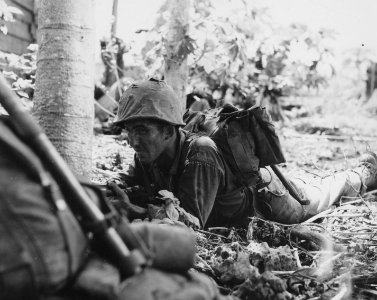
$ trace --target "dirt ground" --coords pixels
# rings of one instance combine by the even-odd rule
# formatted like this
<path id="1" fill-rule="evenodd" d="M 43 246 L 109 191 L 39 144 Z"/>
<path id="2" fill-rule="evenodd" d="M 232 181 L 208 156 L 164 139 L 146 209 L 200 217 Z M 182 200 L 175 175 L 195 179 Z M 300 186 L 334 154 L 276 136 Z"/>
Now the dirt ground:
<path id="1" fill-rule="evenodd" d="M 317 245 L 306 236 L 294 237 L 294 227 L 253 219 L 248 229 L 242 232 L 227 228 L 216 228 L 211 231 L 196 230 L 198 252 L 195 268 L 213 278 L 221 291 L 231 299 L 374 299 L 377 294 L 377 219 L 377 207 L 375 201 L 377 197 L 371 195 L 365 198 L 354 199 L 350 204 L 346 204 L 328 211 L 322 218 L 306 225 L 308 230 L 328 237 L 336 247 L 327 249 L 320 241 Z M 281 166 L 282 171 L 291 177 L 298 177 L 309 181 L 318 177 L 324 177 L 356 165 L 358 157 L 366 150 L 377 151 L 377 116 L 357 102 L 336 105 L 323 98 L 310 97 L 305 100 L 308 104 L 299 109 L 287 111 L 287 121 L 276 124 L 287 162 Z M 126 169 L 133 157 L 133 152 L 125 140 L 119 140 L 117 136 L 96 133 L 94 141 L 94 153 L 93 182 L 104 183 Z M 257 255 L 259 263 L 262 256 L 275 263 L 267 268 L 254 270 L 257 264 L 249 265 Z M 296 263 L 283 264 L 281 258 L 293 256 Z M 249 258 L 245 262 L 243 253 Z M 338 246 L 341 250 L 333 251 Z"/>

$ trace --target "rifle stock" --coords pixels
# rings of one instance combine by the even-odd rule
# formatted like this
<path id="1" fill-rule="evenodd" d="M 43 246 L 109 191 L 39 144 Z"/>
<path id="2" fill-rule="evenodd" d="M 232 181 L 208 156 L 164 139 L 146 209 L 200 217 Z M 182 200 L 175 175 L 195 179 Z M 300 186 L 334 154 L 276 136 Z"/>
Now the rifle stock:
<path id="1" fill-rule="evenodd" d="M 12 124 L 20 137 L 37 153 L 39 157 L 43 157 L 43 163 L 59 184 L 70 209 L 77 215 L 81 217 L 83 222 L 98 225 L 95 234 L 109 251 L 107 259 L 111 261 L 118 267 L 122 277 L 127 277 L 132 275 L 141 271 L 142 265 L 147 263 L 147 259 L 140 246 L 141 241 L 125 223 L 128 229 L 130 238 L 127 240 L 123 240 L 115 229 L 108 224 L 104 215 L 98 207 L 93 202 L 63 159 L 40 127 L 30 114 L 27 113 L 20 103 L 18 98 L 11 90 L 2 74 L 0 74 L 0 103 L 8 113 Z"/>
<path id="2" fill-rule="evenodd" d="M 292 185 L 285 177 L 281 172 L 279 168 L 275 165 L 270 165 L 271 168 L 283 184 L 287 189 L 292 196 L 302 205 L 306 205 L 310 204 L 310 201 L 302 198 L 298 193 L 294 187 Z"/>

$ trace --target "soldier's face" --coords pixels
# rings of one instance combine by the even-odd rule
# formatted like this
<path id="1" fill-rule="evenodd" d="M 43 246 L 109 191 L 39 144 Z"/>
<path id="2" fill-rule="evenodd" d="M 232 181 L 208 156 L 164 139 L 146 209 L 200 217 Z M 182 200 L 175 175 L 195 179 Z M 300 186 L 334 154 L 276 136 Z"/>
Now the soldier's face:
<path id="1" fill-rule="evenodd" d="M 141 120 L 139 121 L 133 121 L 126 124 L 125 128 L 128 133 L 128 136 L 131 147 L 134 149 L 137 155 L 142 163 L 149 164 L 155 161 L 165 150 L 167 146 L 166 141 L 166 135 L 163 129 L 158 126 L 154 121 Z"/>

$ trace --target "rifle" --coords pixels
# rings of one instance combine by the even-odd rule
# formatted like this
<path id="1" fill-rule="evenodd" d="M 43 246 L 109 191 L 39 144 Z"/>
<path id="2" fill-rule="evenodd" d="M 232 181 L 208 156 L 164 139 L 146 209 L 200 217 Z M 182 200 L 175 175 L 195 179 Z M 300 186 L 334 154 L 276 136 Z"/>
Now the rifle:
<path id="1" fill-rule="evenodd" d="M 3 75 L 0 75 L 0 103 L 8 113 L 13 126 L 16 132 L 22 140 L 28 144 L 39 157 L 43 157 L 43 163 L 59 184 L 68 205 L 75 215 L 80 216 L 79 221 L 80 225 L 84 228 L 89 223 L 96 229 L 92 232 L 96 240 L 100 240 L 107 252 L 107 259 L 115 264 L 119 269 L 122 278 L 128 277 L 141 271 L 143 267 L 148 264 L 149 259 L 145 244 L 137 234 L 130 229 L 127 219 L 122 218 L 122 227 L 123 233 L 122 238 L 116 230 L 107 221 L 106 217 L 91 199 L 63 159 L 43 131 L 30 114 L 26 112 L 20 103 L 18 98 L 9 88 Z"/>
<path id="2" fill-rule="evenodd" d="M 284 186 L 295 199 L 296 200 L 302 205 L 306 205 L 310 204 L 310 201 L 302 198 L 298 193 L 291 183 L 289 182 L 281 172 L 277 165 L 270 165 L 271 168 L 280 180 Z"/>

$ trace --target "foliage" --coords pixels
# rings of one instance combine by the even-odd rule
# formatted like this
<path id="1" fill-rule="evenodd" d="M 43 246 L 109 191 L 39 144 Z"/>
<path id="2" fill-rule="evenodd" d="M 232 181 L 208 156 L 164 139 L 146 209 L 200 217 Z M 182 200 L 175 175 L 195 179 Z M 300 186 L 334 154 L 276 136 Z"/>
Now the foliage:
<path id="1" fill-rule="evenodd" d="M 31 44 L 28 48 L 29 52 L 20 56 L 13 54 L 0 52 L 0 70 L 8 81 L 12 84 L 12 88 L 17 92 L 19 96 L 30 99 L 33 96 L 36 67 L 36 55 L 38 47 L 34 44 Z M 24 14 L 21 10 L 15 7 L 7 5 L 4 0 L 0 0 L 0 32 L 5 35 L 9 32 L 5 22 L 15 22 L 14 16 Z"/>
<path id="2" fill-rule="evenodd" d="M 36 68 L 36 59 L 38 48 L 37 44 L 32 44 L 27 48 L 29 52 L 18 56 L 18 55 L 0 52 L 0 68 L 3 74 L 7 80 L 11 83 L 12 87 L 20 97 L 30 99 L 33 97 L 35 80 Z"/>
<path id="3" fill-rule="evenodd" d="M 190 26 L 183 41 L 177 41 L 177 46 L 182 56 L 188 56 L 189 62 L 190 88 L 189 92 L 194 92 L 199 89 L 203 92 L 217 92 L 217 98 L 227 101 L 227 90 L 232 92 L 231 97 L 244 101 L 248 99 L 254 100 L 257 94 L 273 91 L 280 93 L 289 92 L 300 87 L 317 88 L 326 85 L 328 80 L 334 73 L 332 65 L 332 52 L 329 44 L 334 37 L 332 32 L 327 30 L 313 31 L 302 25 L 292 25 L 287 28 L 275 28 L 266 8 L 255 6 L 251 7 L 246 1 L 219 1 L 207 0 L 203 1 L 195 0 L 191 9 Z M 146 65 L 151 71 L 149 75 L 162 74 L 164 46 L 168 18 L 167 3 L 159 10 L 159 17 L 154 28 L 148 34 L 148 41 L 143 51 L 144 58 Z"/>
<path id="4" fill-rule="evenodd" d="M 367 79 L 365 78 L 366 74 L 366 71 L 370 64 L 371 63 L 377 61 L 377 57 L 376 56 L 372 51 L 362 48 L 352 48 L 345 52 L 344 55 L 343 65 L 342 68 L 349 68 L 354 70 L 355 71 L 359 72 L 359 74 L 362 79 Z"/>
<path id="5" fill-rule="evenodd" d="M 8 32 L 7 26 L 6 26 L 5 22 L 13 22 L 14 20 L 14 15 L 18 15 L 23 14 L 22 11 L 15 7 L 7 5 L 4 0 L 0 0 L 0 32 L 3 34 L 7 34 Z"/>
<path id="6" fill-rule="evenodd" d="M 344 59 L 342 65 L 342 73 L 341 79 L 344 84 L 345 88 L 344 89 L 347 93 L 349 98 L 359 98 L 367 100 L 371 96 L 376 85 L 376 80 L 374 77 L 374 83 L 372 84 L 373 80 L 371 75 L 373 67 L 375 68 L 375 64 L 377 60 L 376 55 L 372 51 L 362 48 L 354 48 L 350 49 L 344 53 Z"/>
<path id="7" fill-rule="evenodd" d="M 370 194 L 350 202 L 342 202 L 340 206 L 327 211 L 325 218 L 306 225 L 314 232 L 325 230 L 338 243 L 347 246 L 347 252 L 334 252 L 327 249 L 313 250 L 317 244 L 308 239 L 294 236 L 293 231 L 298 226 L 289 226 L 255 218 L 252 218 L 247 232 L 224 227 L 209 228 L 208 231 L 195 230 L 197 253 L 195 260 L 195 269 L 208 275 L 214 279 L 224 294 L 232 294 L 226 299 L 283 299 L 279 293 L 288 292 L 293 295 L 293 299 L 341 299 L 335 294 L 344 295 L 344 279 L 352 279 L 348 286 L 353 293 L 348 299 L 372 299 L 373 297 L 362 297 L 365 291 L 375 292 L 374 285 L 376 276 L 376 252 L 375 233 L 376 195 Z M 284 129 L 284 146 L 290 159 L 286 171 L 307 182 L 313 182 L 314 177 L 319 181 L 326 176 L 333 176 L 334 171 L 343 170 L 357 162 L 359 151 L 365 148 L 365 143 L 353 139 L 366 131 L 363 125 L 363 131 L 348 133 L 349 139 L 327 139 L 313 138 L 302 140 L 293 135 L 291 129 Z M 114 136 L 96 134 L 94 152 L 95 165 L 93 181 L 104 185 L 109 178 L 117 180 L 120 170 L 126 170 L 128 165 L 133 161 L 134 153 L 131 148 Z M 368 118 L 359 114 L 358 123 L 365 125 L 369 120 L 376 123 L 376 118 Z M 271 272 L 262 270 L 268 264 L 273 274 L 281 279 L 271 276 Z M 296 267 L 292 258 L 303 266 L 296 271 Z M 154 223 L 167 224 L 169 220 L 165 219 Z M 355 114 L 354 109 L 349 111 L 349 119 Z M 376 126 L 371 126 L 370 133 L 375 133 Z M 321 156 L 324 151 L 330 152 L 330 156 Z M 115 159 L 120 154 L 123 160 Z M 377 142 L 374 138 L 372 148 Z"/>

